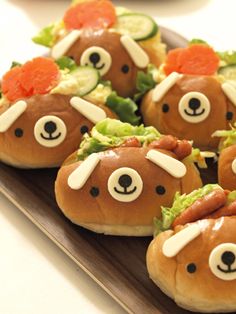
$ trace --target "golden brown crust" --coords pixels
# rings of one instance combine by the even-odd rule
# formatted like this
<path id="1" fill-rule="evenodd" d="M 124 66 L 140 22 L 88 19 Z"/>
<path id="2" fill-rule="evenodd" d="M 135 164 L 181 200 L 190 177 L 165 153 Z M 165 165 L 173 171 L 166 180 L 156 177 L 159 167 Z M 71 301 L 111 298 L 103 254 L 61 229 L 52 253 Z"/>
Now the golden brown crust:
<path id="1" fill-rule="evenodd" d="M 101 161 L 97 166 L 83 188 L 77 191 L 70 189 L 67 183 L 68 177 L 78 166 L 80 162 L 63 166 L 59 171 L 56 182 L 55 189 L 58 204 L 66 216 L 76 224 L 91 224 L 133 226 L 152 226 L 154 217 L 160 217 L 161 211 L 160 205 L 170 206 L 176 191 L 187 192 L 188 188 L 184 186 L 183 191 L 181 191 L 181 179 L 176 179 L 150 161 L 145 158 L 148 148 L 126 147 L 99 153 Z M 140 196 L 135 200 L 131 202 L 121 202 L 114 199 L 109 193 L 107 189 L 107 185 L 108 179 L 112 172 L 121 167 L 129 167 L 136 170 L 143 180 L 143 190 Z M 197 172 L 191 171 L 192 188 L 197 188 L 201 186 L 201 181 Z M 90 190 L 93 187 L 99 188 L 100 194 L 96 197 L 91 197 Z M 156 187 L 160 185 L 165 188 L 165 193 L 161 195 L 156 194 Z M 174 157 L 174 155 L 166 151 L 165 153 Z M 188 168 L 194 167 L 194 165 L 189 165 Z"/>
<path id="2" fill-rule="evenodd" d="M 152 90 L 145 97 L 141 105 L 141 112 L 145 125 L 152 125 L 158 129 L 162 134 L 172 134 L 181 139 L 194 140 L 194 146 L 202 148 L 216 148 L 219 142 L 219 139 L 211 136 L 213 132 L 219 129 L 229 129 L 229 122 L 236 120 L 236 109 L 223 93 L 221 85 L 214 77 L 206 76 L 201 76 L 183 75 L 171 89 L 166 94 L 161 100 L 160 102 L 154 103 L 152 100 Z M 204 121 L 197 123 L 190 123 L 184 120 L 180 115 L 178 109 L 178 104 L 183 95 L 191 91 L 195 91 L 203 93 L 209 100 L 211 104 L 211 110 L 209 116 Z M 230 121 L 226 119 L 228 110 L 233 113 L 233 120 Z M 163 112 L 162 107 L 165 103 L 169 106 L 169 112 Z"/>
<path id="3" fill-rule="evenodd" d="M 78 148 L 82 138 L 81 127 L 86 126 L 89 130 L 93 127 L 93 123 L 92 123 L 73 108 L 70 104 L 70 96 L 55 94 L 54 95 L 49 94 L 45 95 L 36 95 L 26 99 L 24 99 L 27 104 L 27 109 L 13 124 L 6 132 L 0 134 L 0 160 L 6 163 L 23 168 L 39 168 L 60 166 L 65 158 Z M 39 144 L 36 140 L 34 134 L 34 128 L 37 121 L 42 117 L 48 115 L 52 115 L 60 118 L 65 124 L 67 128 L 67 134 L 65 139 L 62 143 L 55 147 L 46 147 Z M 16 137 L 15 130 L 19 128 L 23 130 L 23 137 Z M 107 111 L 111 117 L 112 115 L 111 111 L 107 107 Z"/>
<path id="4" fill-rule="evenodd" d="M 219 183 L 224 189 L 235 190 L 236 188 L 236 175 L 232 170 L 232 163 L 236 157 L 236 145 L 232 145 L 232 146 L 226 148 L 222 150 L 219 157 L 218 166 L 218 179 Z"/>
<path id="5" fill-rule="evenodd" d="M 148 251 L 147 258 L 147 264 L 150 275 L 160 288 L 173 298 L 178 305 L 192 311 L 206 312 L 210 313 L 221 312 L 230 312 L 236 310 L 236 301 L 235 297 L 236 289 L 236 280 L 227 281 L 217 278 L 212 272 L 209 267 L 209 256 L 214 248 L 220 244 L 225 243 L 232 243 L 236 244 L 236 217 L 226 217 L 215 220 L 210 219 L 199 221 L 201 229 L 201 234 L 193 240 L 176 256 L 172 258 L 165 257 L 162 252 L 162 247 L 165 241 L 170 235 L 170 231 L 165 232 L 154 239 Z M 192 273 L 187 272 L 187 266 L 192 263 L 196 264 L 196 271 Z M 175 232 L 181 231 L 184 227 L 175 228 Z"/>
<path id="6" fill-rule="evenodd" d="M 170 259 L 164 256 L 162 252 L 162 246 L 165 241 L 172 236 L 174 232 L 170 230 L 160 234 L 159 236 L 153 239 L 149 246 L 147 251 L 146 258 L 147 269 L 150 277 L 155 283 L 155 284 L 159 286 L 163 292 L 169 296 L 169 297 L 174 298 L 176 292 L 175 281 L 175 274 L 177 265 L 175 259 Z"/>

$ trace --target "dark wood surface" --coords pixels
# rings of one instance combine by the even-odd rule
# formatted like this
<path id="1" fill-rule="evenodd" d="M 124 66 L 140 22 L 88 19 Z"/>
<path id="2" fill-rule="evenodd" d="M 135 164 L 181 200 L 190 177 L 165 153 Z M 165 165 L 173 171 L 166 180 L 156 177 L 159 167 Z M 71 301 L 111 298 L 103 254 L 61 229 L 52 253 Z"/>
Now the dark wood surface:
<path id="1" fill-rule="evenodd" d="M 96 234 L 74 225 L 68 220 L 63 215 L 57 206 L 54 196 L 54 181 L 56 177 L 57 169 L 33 170 L 21 170 L 12 168 L 0 163 L 0 191 L 12 202 L 35 224 L 103 288 L 130 313 L 141 314 L 183 314 L 189 312 L 180 308 L 157 288 L 148 277 L 145 261 L 145 253 L 152 238 L 134 238 L 105 236 Z M 168 45 L 168 47 L 185 46 L 187 41 L 184 38 L 173 32 L 163 28 L 163 39 Z M 204 182 L 210 181 L 213 182 L 217 179 L 215 173 L 217 167 L 211 163 L 209 169 L 203 172 Z"/>

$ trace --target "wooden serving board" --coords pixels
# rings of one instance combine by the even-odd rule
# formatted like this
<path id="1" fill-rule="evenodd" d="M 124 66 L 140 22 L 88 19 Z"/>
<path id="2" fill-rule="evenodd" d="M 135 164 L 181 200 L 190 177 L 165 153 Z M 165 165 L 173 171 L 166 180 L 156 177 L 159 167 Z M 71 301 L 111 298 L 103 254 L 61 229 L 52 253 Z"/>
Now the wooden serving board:
<path id="1" fill-rule="evenodd" d="M 148 277 L 145 261 L 146 250 L 151 240 L 151 237 L 143 238 L 135 238 L 106 236 L 96 234 L 74 225 L 67 219 L 63 215 L 57 206 L 54 196 L 54 183 L 57 171 L 56 169 L 31 170 L 21 170 L 10 167 L 0 163 L 0 191 L 72 259 L 122 306 L 129 313 L 144 314 L 183 314 L 189 312 L 180 308 L 157 288 Z M 163 41 L 166 42 L 169 48 L 186 45 L 186 39 L 167 29 L 162 28 Z M 210 165 L 210 170 L 203 172 L 205 182 L 209 181 L 213 182 L 216 180 L 215 171 L 215 166 Z"/>

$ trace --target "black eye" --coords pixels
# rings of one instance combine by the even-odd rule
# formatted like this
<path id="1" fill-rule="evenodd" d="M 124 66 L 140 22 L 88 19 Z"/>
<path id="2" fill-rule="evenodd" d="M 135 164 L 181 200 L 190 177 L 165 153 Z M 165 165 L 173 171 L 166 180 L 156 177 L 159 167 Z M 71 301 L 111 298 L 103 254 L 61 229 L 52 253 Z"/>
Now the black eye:
<path id="1" fill-rule="evenodd" d="M 122 66 L 121 71 L 125 74 L 127 74 L 129 71 L 129 66 L 125 64 L 125 65 Z"/>
<path id="2" fill-rule="evenodd" d="M 85 125 L 83 125 L 80 129 L 80 133 L 83 134 L 87 133 L 89 130 L 89 128 Z"/>
<path id="3" fill-rule="evenodd" d="M 92 197 L 97 197 L 99 194 L 99 189 L 97 187 L 93 187 L 90 189 L 90 193 Z"/>
<path id="4" fill-rule="evenodd" d="M 228 111 L 226 114 L 226 119 L 228 120 L 232 120 L 233 118 L 233 112 Z"/>
<path id="5" fill-rule="evenodd" d="M 156 190 L 155 188 L 157 194 L 161 195 L 165 194 L 166 190 L 162 185 L 160 185 L 156 186 Z"/>
<path id="6" fill-rule="evenodd" d="M 163 112 L 166 113 L 169 111 L 169 105 L 167 104 L 163 104 L 162 109 Z"/>
<path id="7" fill-rule="evenodd" d="M 14 132 L 16 137 L 22 137 L 23 135 L 23 130 L 21 128 L 17 128 L 17 130 L 16 128 Z"/>
<path id="8" fill-rule="evenodd" d="M 74 60 L 74 57 L 72 56 L 67 56 L 71 59 Z"/>
<path id="9" fill-rule="evenodd" d="M 188 264 L 186 268 L 189 273 L 193 273 L 196 272 L 197 268 L 195 264 L 193 263 L 189 263 L 191 264 Z"/>

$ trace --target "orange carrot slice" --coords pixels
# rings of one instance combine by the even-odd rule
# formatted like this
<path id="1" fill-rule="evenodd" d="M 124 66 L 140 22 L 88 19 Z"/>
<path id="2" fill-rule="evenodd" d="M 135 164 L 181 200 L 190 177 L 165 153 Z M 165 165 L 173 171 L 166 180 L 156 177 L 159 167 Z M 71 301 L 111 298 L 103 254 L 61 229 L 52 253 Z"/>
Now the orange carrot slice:
<path id="1" fill-rule="evenodd" d="M 18 99 L 23 98 L 28 96 L 28 93 L 23 88 L 21 85 L 20 81 L 21 71 L 21 67 L 19 66 L 13 68 L 4 75 L 2 79 L 2 93 L 6 96 L 9 101 L 14 101 Z"/>
<path id="2" fill-rule="evenodd" d="M 220 59 L 219 58 L 212 48 L 204 44 L 194 44 L 186 48 L 179 48 L 171 50 L 168 54 L 165 62 L 164 69 L 165 74 L 168 75 L 174 71 L 179 73 L 197 75 L 213 75 L 217 71 L 219 64 Z"/>
<path id="3" fill-rule="evenodd" d="M 65 24 L 66 28 L 70 30 L 72 29 L 93 28 L 107 28 L 114 24 L 116 20 L 116 14 L 115 9 L 111 1 L 107 0 L 91 0 L 93 1 L 83 2 L 69 8 L 66 12 L 63 19 Z"/>
<path id="4" fill-rule="evenodd" d="M 29 97 L 35 94 L 46 94 L 54 87 L 58 84 L 60 76 L 59 67 L 53 60 L 48 58 L 38 57 L 26 63 L 22 66 L 18 66 L 13 68 L 4 75 L 2 81 L 2 91 L 9 101 L 15 101 L 21 98 Z"/>
<path id="5" fill-rule="evenodd" d="M 189 46 L 186 50 L 185 48 L 184 52 L 179 57 L 179 61 L 181 65 L 181 73 L 187 74 L 208 75 L 212 75 L 217 71 L 219 64 L 220 59 L 219 58 L 212 48 L 204 44 L 197 44 Z"/>
<path id="6" fill-rule="evenodd" d="M 59 68 L 57 64 L 53 60 L 48 58 L 39 57 L 25 63 L 22 67 L 22 70 L 20 78 L 20 82 L 22 86 L 30 95 L 37 94 L 44 94 L 48 93 L 51 89 L 57 85 L 59 81 Z"/>
<path id="7" fill-rule="evenodd" d="M 172 50 L 171 50 L 168 52 L 164 67 L 164 71 L 166 75 L 168 75 L 173 72 L 177 72 L 180 73 L 180 65 L 179 61 L 180 55 L 184 52 L 185 48 L 177 48 Z"/>

